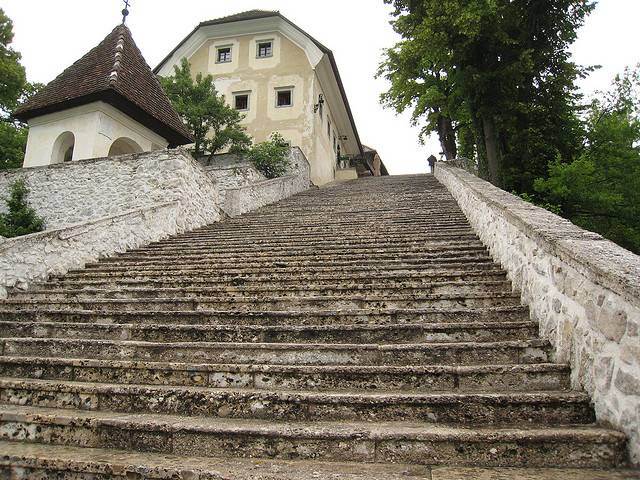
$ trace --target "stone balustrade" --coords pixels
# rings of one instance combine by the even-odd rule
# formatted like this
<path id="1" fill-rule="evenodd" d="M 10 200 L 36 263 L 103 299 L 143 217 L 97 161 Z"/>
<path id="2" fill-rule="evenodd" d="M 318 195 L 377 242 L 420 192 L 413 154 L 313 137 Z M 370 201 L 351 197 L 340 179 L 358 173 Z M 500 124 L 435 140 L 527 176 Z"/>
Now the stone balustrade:
<path id="1" fill-rule="evenodd" d="M 593 400 L 598 421 L 624 431 L 628 435 L 630 455 L 633 463 L 640 464 L 640 257 L 593 233 L 584 230 L 556 215 L 526 202 L 455 166 L 440 162 L 436 164 L 435 176 L 452 194 L 482 240 L 489 248 L 493 257 L 507 270 L 515 288 L 521 292 L 523 302 L 529 306 L 532 317 L 539 322 L 541 334 L 551 342 L 555 349 L 556 360 L 571 363 L 573 388 L 586 390 Z"/>
<path id="2" fill-rule="evenodd" d="M 81 268 L 88 262 L 95 261 L 102 257 L 145 245 L 151 242 L 159 240 L 179 231 L 181 220 L 181 209 L 178 201 L 171 201 L 129 210 L 115 215 L 23 236 L 2 240 L 0 244 L 0 298 L 7 297 L 7 289 L 12 287 L 26 289 L 31 283 L 45 280 L 51 275 L 62 274 L 73 268 Z"/>

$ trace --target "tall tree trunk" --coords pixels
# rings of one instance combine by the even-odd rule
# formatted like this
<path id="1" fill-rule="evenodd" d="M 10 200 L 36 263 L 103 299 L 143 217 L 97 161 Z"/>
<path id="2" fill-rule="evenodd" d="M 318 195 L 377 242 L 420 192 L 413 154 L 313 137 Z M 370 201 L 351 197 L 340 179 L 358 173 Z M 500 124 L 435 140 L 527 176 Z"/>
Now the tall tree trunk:
<path id="1" fill-rule="evenodd" d="M 438 133 L 441 146 L 447 160 L 451 160 L 457 158 L 457 149 L 455 133 L 451 119 L 445 116 L 440 115 L 438 118 Z"/>
<path id="2" fill-rule="evenodd" d="M 491 183 L 499 187 L 501 183 L 501 158 L 494 118 L 490 115 L 483 115 L 482 120 L 483 134 L 488 166 L 489 179 Z"/>

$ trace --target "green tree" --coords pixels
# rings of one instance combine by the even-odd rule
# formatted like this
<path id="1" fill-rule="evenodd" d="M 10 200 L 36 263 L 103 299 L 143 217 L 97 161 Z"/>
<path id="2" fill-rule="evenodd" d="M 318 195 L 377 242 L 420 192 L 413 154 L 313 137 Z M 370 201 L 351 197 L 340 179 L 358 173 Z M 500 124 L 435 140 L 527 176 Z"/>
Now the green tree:
<path id="1" fill-rule="evenodd" d="M 289 167 L 288 153 L 290 148 L 281 135 L 276 132 L 271 135 L 269 140 L 255 145 L 247 152 L 247 157 L 262 174 L 271 179 L 284 175 Z"/>
<path id="2" fill-rule="evenodd" d="M 8 213 L 0 214 L 0 236 L 7 237 L 16 237 L 44 230 L 44 222 L 28 204 L 26 199 L 28 192 L 24 180 L 18 179 L 12 184 L 10 196 L 6 201 L 8 209 Z"/>
<path id="3" fill-rule="evenodd" d="M 180 67 L 174 66 L 174 75 L 160 79 L 162 85 L 169 98 L 195 139 L 194 156 L 201 156 L 205 154 L 213 155 L 223 149 L 229 147 L 231 152 L 240 152 L 246 150 L 251 144 L 251 139 L 246 133 L 244 128 L 240 123 L 244 117 L 236 110 L 226 104 L 224 96 L 217 92 L 211 75 L 203 76 L 200 72 L 193 78 L 189 62 L 183 58 Z"/>
<path id="4" fill-rule="evenodd" d="M 27 126 L 12 118 L 12 114 L 17 107 L 40 88 L 40 84 L 30 84 L 26 79 L 25 68 L 20 64 L 21 54 L 12 49 L 10 45 L 13 40 L 13 23 L 0 8 L 0 170 L 11 168 L 18 168 L 22 166 L 26 146 L 27 134 Z"/>
<path id="5" fill-rule="evenodd" d="M 396 103 L 391 105 L 398 109 L 411 105 L 427 113 L 427 129 L 440 133 L 433 119 L 433 113 L 449 116 L 456 132 L 458 145 L 477 154 L 481 170 L 495 184 L 508 188 L 531 189 L 537 173 L 545 170 L 549 160 L 560 155 L 571 155 L 580 145 L 576 107 L 577 95 L 573 81 L 583 72 L 569 60 L 568 48 L 593 5 L 584 0 L 391 0 L 384 1 L 394 6 L 392 26 L 404 38 L 387 56 L 381 67 L 391 81 L 391 88 L 388 93 Z M 404 97 L 415 102 L 397 102 Z M 425 102 L 427 108 L 420 107 L 420 102 Z M 475 139 L 475 148 L 469 143 Z"/>
<path id="6" fill-rule="evenodd" d="M 636 253 L 640 253 L 640 65 L 633 70 L 628 68 L 623 75 L 616 77 L 610 91 L 599 93 L 591 104 L 586 119 L 586 144 L 582 153 L 571 163 L 554 162 L 550 164 L 548 178 L 539 178 L 535 183 L 535 188 L 548 202 L 560 204 L 563 215 L 581 227 L 600 233 L 607 238 Z"/>

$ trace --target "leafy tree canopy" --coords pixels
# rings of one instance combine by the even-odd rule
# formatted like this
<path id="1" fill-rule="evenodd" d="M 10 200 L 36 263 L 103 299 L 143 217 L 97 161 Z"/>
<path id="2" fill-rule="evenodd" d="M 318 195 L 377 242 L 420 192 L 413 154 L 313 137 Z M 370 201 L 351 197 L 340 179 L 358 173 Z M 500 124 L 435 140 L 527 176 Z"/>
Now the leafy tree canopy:
<path id="1" fill-rule="evenodd" d="M 556 161 L 551 163 L 548 178 L 539 178 L 535 183 L 535 188 L 550 202 L 560 204 L 563 215 L 584 228 L 595 231 L 636 253 L 640 253 L 640 65 L 634 69 L 627 69 L 623 75 L 616 77 L 612 87 L 608 92 L 600 92 L 592 102 L 586 117 L 586 142 L 584 150 L 573 162 L 567 163 Z"/>
<path id="2" fill-rule="evenodd" d="M 412 108 L 414 121 L 425 120 L 425 132 L 437 132 L 445 154 L 450 157 L 452 138 L 465 153 L 477 154 L 481 172 L 497 185 L 527 191 L 533 191 L 533 180 L 546 170 L 548 161 L 559 155 L 568 159 L 580 146 L 580 123 L 576 116 L 578 96 L 573 81 L 585 72 L 571 62 L 568 48 L 593 5 L 584 0 L 409 0 L 384 0 L 394 7 L 392 25 L 403 39 L 385 54 L 379 73 L 390 80 L 390 90 L 382 96 L 383 102 L 399 111 Z"/>
<path id="3" fill-rule="evenodd" d="M 181 66 L 174 66 L 174 75 L 160 79 L 162 85 L 173 105 L 182 118 L 195 139 L 194 156 L 201 156 L 205 154 L 213 155 L 229 146 L 231 152 L 240 152 L 246 150 L 251 144 L 251 139 L 246 133 L 244 128 L 240 123 L 244 117 L 236 110 L 226 104 L 224 96 L 217 92 L 211 75 L 203 76 L 200 72 L 193 78 L 190 65 L 187 59 L 182 59 Z"/>
<path id="4" fill-rule="evenodd" d="M 27 138 L 27 127 L 11 117 L 14 110 L 31 95 L 35 93 L 42 85 L 38 84 L 30 84 L 26 79 L 25 69 L 20 63 L 21 55 L 10 47 L 13 40 L 13 24 L 0 7 L 0 170 L 11 168 L 18 168 L 22 166 Z"/>
<path id="5" fill-rule="evenodd" d="M 284 175 L 289 167 L 288 153 L 290 148 L 281 135 L 276 132 L 271 135 L 268 141 L 258 143 L 251 148 L 247 153 L 248 158 L 262 174 L 271 179 Z"/>

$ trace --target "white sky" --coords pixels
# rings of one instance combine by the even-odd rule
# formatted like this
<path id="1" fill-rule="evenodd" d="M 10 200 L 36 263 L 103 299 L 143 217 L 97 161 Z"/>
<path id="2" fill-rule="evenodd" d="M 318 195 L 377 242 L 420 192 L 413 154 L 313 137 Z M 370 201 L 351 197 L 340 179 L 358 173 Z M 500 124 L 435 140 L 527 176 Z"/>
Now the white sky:
<path id="1" fill-rule="evenodd" d="M 132 6 L 128 24 L 138 45 L 148 62 L 153 68 L 198 22 L 252 9 L 278 10 L 334 51 L 362 142 L 377 149 L 390 172 L 394 174 L 426 171 L 426 157 L 432 153 L 437 155 L 440 149 L 437 141 L 432 140 L 424 147 L 417 140 L 417 128 L 411 128 L 407 115 L 396 116 L 393 112 L 382 108 L 378 101 L 379 94 L 385 90 L 385 81 L 373 79 L 380 58 L 381 50 L 394 44 L 397 39 L 389 24 L 389 8 L 379 0 L 193 0 L 131 0 Z M 121 19 L 122 1 L 116 0 L 1 0 L 0 5 L 14 22 L 14 48 L 21 51 L 29 80 L 46 83 L 102 40 Z M 581 85 L 585 92 L 606 88 L 612 77 L 626 66 L 640 62 L 640 0 L 602 0 L 588 20 L 572 50 L 578 63 L 604 66 Z"/>

